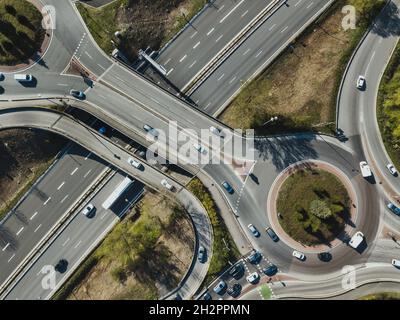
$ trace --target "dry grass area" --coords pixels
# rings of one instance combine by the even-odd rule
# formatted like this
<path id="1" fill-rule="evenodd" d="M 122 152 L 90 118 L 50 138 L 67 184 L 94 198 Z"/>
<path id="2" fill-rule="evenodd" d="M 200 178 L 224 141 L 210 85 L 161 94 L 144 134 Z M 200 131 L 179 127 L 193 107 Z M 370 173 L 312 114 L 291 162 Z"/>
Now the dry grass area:
<path id="1" fill-rule="evenodd" d="M 67 141 L 61 137 L 45 131 L 34 131 L 23 129 L 12 129 L 8 130 L 0 131 L 0 218 L 6 214 L 9 210 L 20 198 L 47 168 L 56 155 L 65 145 Z"/>
<path id="2" fill-rule="evenodd" d="M 71 292 L 68 299 L 88 300 L 97 299 L 103 300 L 118 299 L 140 300 L 145 299 L 157 299 L 167 293 L 177 285 L 190 266 L 193 254 L 194 236 L 192 225 L 185 211 L 160 194 L 147 193 L 136 207 L 132 213 L 126 217 L 124 221 L 117 225 L 92 255 L 97 257 L 98 261 L 89 271 L 83 279 Z M 139 245 L 128 253 L 136 256 L 125 265 L 121 264 L 121 258 L 124 254 L 118 254 L 118 245 L 125 246 L 125 239 L 129 247 Z M 146 235 L 153 235 L 154 243 L 150 246 Z M 131 253 L 139 249 L 143 249 L 138 255 Z M 129 241 L 132 236 L 135 243 Z M 82 272 L 78 269 L 76 273 Z"/>
<path id="3" fill-rule="evenodd" d="M 108 5 L 97 9 L 78 2 L 77 6 L 91 33 L 102 49 L 110 54 L 114 48 L 111 42 L 112 39 L 127 57 L 132 60 L 136 58 L 139 49 L 146 49 L 149 45 L 153 50 L 157 50 L 185 25 L 190 18 L 200 10 L 206 1 L 202 0 L 118 0 Z M 117 31 L 121 31 L 122 36 L 121 41 L 113 35 Z"/>
<path id="4" fill-rule="evenodd" d="M 260 133 L 271 133 L 310 130 L 314 129 L 326 131 L 333 126 L 328 124 L 335 121 L 335 101 L 338 83 L 348 57 L 363 33 L 366 27 L 365 21 L 370 21 L 371 10 L 377 11 L 376 7 L 381 6 L 383 1 L 371 1 L 348 0 L 338 2 L 319 22 L 308 29 L 306 33 L 299 38 L 291 49 L 286 50 L 275 62 L 245 88 L 221 116 L 222 121 L 235 128 L 253 128 Z M 359 10 L 359 27 L 355 30 L 345 30 L 340 26 L 344 15 L 340 12 L 344 4 L 354 4 Z M 263 128 L 262 124 L 275 115 L 280 116 L 280 120 Z M 370 7 L 365 4 L 371 3 Z M 366 13 L 361 14 L 365 9 Z"/>

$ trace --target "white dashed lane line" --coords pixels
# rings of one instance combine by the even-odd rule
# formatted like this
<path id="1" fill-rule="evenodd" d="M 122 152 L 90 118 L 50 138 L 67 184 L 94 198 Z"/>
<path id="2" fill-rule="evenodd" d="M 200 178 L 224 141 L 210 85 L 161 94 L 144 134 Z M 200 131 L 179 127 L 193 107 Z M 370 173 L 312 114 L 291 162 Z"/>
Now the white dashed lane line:
<path id="1" fill-rule="evenodd" d="M 224 35 L 220 35 L 216 40 L 215 42 L 218 42 L 223 36 Z"/>
<path id="2" fill-rule="evenodd" d="M 81 243 L 83 241 L 80 240 L 74 247 L 75 249 L 78 248 L 78 247 Z"/>
<path id="3" fill-rule="evenodd" d="M 50 197 L 43 203 L 44 207 L 51 199 L 51 197 Z"/>
<path id="4" fill-rule="evenodd" d="M 241 0 L 238 4 L 225 15 L 219 22 L 219 23 L 223 23 L 238 7 L 245 1 L 243 0 Z"/>
<path id="5" fill-rule="evenodd" d="M 179 61 L 180 62 L 184 61 L 186 59 L 187 55 L 186 53 Z"/>
<path id="6" fill-rule="evenodd" d="M 58 186 L 57 190 L 60 190 L 63 186 L 65 183 L 65 181 L 63 182 Z"/>
<path id="7" fill-rule="evenodd" d="M 2 249 L 3 252 L 9 247 L 10 243 L 5 244 L 7 245 Z"/>
<path id="8" fill-rule="evenodd" d="M 199 46 L 201 42 L 200 41 L 196 43 L 193 47 L 193 49 L 195 49 Z"/>
<path id="9" fill-rule="evenodd" d="M 17 237 L 24 229 L 24 226 L 23 228 L 22 226 L 16 234 Z"/>
<path id="10" fill-rule="evenodd" d="M 195 65 L 197 61 L 196 60 L 189 66 L 189 70 L 190 69 Z"/>
<path id="11" fill-rule="evenodd" d="M 13 254 L 8 261 L 9 263 L 15 256 L 15 254 Z"/>
<path id="12" fill-rule="evenodd" d="M 78 167 L 77 167 L 71 172 L 70 176 L 71 174 L 71 176 L 75 174 L 78 169 Z"/>
<path id="13" fill-rule="evenodd" d="M 91 168 L 90 170 L 89 170 L 85 173 L 84 178 L 85 178 L 89 175 L 92 170 Z"/>
<path id="14" fill-rule="evenodd" d="M 269 31 L 273 30 L 275 28 L 276 24 L 272 25 L 269 29 Z"/>
<path id="15" fill-rule="evenodd" d="M 282 29 L 281 33 L 285 32 L 288 28 L 288 26 L 287 26 L 283 29 Z"/>
<path id="16" fill-rule="evenodd" d="M 68 194 L 59 202 L 62 203 L 70 196 Z"/>
<path id="17" fill-rule="evenodd" d="M 312 2 L 305 8 L 309 9 L 313 4 L 313 2 Z"/>
<path id="18" fill-rule="evenodd" d="M 208 36 L 216 29 L 214 27 L 207 32 L 207 36 Z"/>
<path id="19" fill-rule="evenodd" d="M 37 210 L 30 218 L 30 220 L 33 220 L 38 213 Z"/>
<path id="20" fill-rule="evenodd" d="M 34 231 L 34 233 L 36 233 L 42 225 L 41 223 Z"/>

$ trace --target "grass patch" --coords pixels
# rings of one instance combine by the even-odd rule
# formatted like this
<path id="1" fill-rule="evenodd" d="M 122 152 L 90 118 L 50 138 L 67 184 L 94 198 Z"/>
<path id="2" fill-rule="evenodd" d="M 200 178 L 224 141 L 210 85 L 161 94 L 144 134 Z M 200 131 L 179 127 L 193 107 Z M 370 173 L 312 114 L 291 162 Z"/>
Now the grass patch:
<path id="1" fill-rule="evenodd" d="M 381 82 L 379 92 L 377 104 L 377 114 L 381 135 L 387 151 L 395 166 L 400 168 L 400 44 L 398 44 L 385 72 Z"/>
<path id="2" fill-rule="evenodd" d="M 233 240 L 222 219 L 211 195 L 209 192 L 199 179 L 195 178 L 189 183 L 188 188 L 201 202 L 207 211 L 213 228 L 213 235 L 214 239 L 213 244 L 213 253 L 209 269 L 204 283 L 209 283 L 214 278 L 225 268 L 231 263 L 237 260 L 240 254 Z"/>
<path id="3" fill-rule="evenodd" d="M 34 5 L 24 0 L 0 0 L 0 65 L 15 65 L 21 63 L 26 63 L 40 48 L 45 36 L 45 30 L 41 27 L 42 15 Z"/>
<path id="4" fill-rule="evenodd" d="M 113 41 L 117 46 L 130 60 L 134 60 L 137 56 L 139 49 L 144 49 L 150 47 L 154 50 L 158 50 L 198 12 L 207 1 L 205 0 L 171 0 L 167 1 L 161 0 L 139 0 L 135 1 L 123 0 L 118 0 L 108 5 L 100 8 L 94 8 L 81 3 L 77 3 L 77 7 L 79 11 L 95 40 L 106 53 L 110 54 L 114 48 Z M 115 31 L 121 31 L 121 39 L 115 38 Z"/>
<path id="5" fill-rule="evenodd" d="M 328 172 L 317 169 L 308 169 L 300 169 L 288 177 L 283 184 L 280 190 L 277 203 L 277 209 L 281 216 L 279 221 L 284 230 L 295 240 L 303 244 L 308 245 L 326 244 L 335 239 L 338 234 L 344 230 L 345 222 L 349 217 L 350 207 L 350 200 L 346 189 L 336 176 Z"/>
<path id="6" fill-rule="evenodd" d="M 262 286 L 261 284 L 260 290 L 262 297 L 266 300 L 267 300 L 271 299 L 272 295 L 272 291 L 271 290 L 267 284 L 263 284 Z"/>
<path id="7" fill-rule="evenodd" d="M 129 215 L 110 232 L 98 247 L 74 273 L 71 277 L 55 295 L 53 299 L 72 299 L 85 300 L 90 299 L 125 300 L 154 300 L 165 294 L 176 287 L 189 266 L 193 255 L 194 237 L 191 223 L 185 210 L 161 195 L 147 193 L 145 196 Z"/>
<path id="8" fill-rule="evenodd" d="M 256 130 L 257 134 L 268 134 L 307 131 L 314 131 L 328 133 L 333 133 L 335 126 L 336 99 L 340 81 L 348 61 L 352 53 L 373 19 L 386 2 L 382 0 L 342 0 L 335 3 L 317 22 L 309 27 L 293 44 L 293 48 L 283 52 L 280 57 L 260 75 L 246 86 L 220 117 L 222 121 L 235 128 L 245 129 L 252 128 Z M 340 26 L 344 16 L 341 12 L 343 6 L 348 4 L 356 6 L 357 12 L 357 27 L 354 31 L 350 29 L 346 31 Z M 272 116 L 279 116 L 279 121 L 263 126 Z"/>
<path id="9" fill-rule="evenodd" d="M 394 292 L 383 292 L 385 293 L 381 293 L 371 294 L 360 298 L 359 300 L 400 300 L 400 293 Z"/>

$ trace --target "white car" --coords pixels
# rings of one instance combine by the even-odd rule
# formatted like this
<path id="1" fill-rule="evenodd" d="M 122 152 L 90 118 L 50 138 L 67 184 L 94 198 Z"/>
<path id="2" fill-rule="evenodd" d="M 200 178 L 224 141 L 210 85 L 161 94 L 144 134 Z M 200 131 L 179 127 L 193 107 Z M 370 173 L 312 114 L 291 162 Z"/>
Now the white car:
<path id="1" fill-rule="evenodd" d="M 302 253 L 298 251 L 294 250 L 292 254 L 293 256 L 294 257 L 302 261 L 306 260 L 305 259 L 305 255 Z"/>
<path id="2" fill-rule="evenodd" d="M 398 268 L 400 268 L 400 260 L 396 259 L 392 259 L 392 265 Z"/>
<path id="3" fill-rule="evenodd" d="M 82 210 L 82 212 L 81 213 L 87 217 L 89 217 L 93 211 L 94 209 L 94 205 L 90 203 Z"/>
<path id="4" fill-rule="evenodd" d="M 363 89 L 365 85 L 365 83 L 366 81 L 364 76 L 360 75 L 357 80 L 357 88 L 359 89 Z"/>
<path id="5" fill-rule="evenodd" d="M 146 124 L 143 127 L 143 129 L 154 137 L 156 138 L 160 135 L 159 134 L 158 130 L 157 130 L 150 126 Z"/>
<path id="6" fill-rule="evenodd" d="M 202 146 L 199 144 L 193 144 L 193 146 L 199 153 L 204 154 L 206 153 L 206 149 Z"/>
<path id="7" fill-rule="evenodd" d="M 259 231 L 257 229 L 253 224 L 249 224 L 248 227 L 248 228 L 255 237 L 259 237 L 260 235 Z"/>
<path id="8" fill-rule="evenodd" d="M 225 136 L 222 135 L 222 131 L 219 129 L 213 126 L 211 126 L 210 129 L 211 132 L 217 136 L 218 136 L 222 138 Z"/>
<path id="9" fill-rule="evenodd" d="M 350 238 L 349 244 L 352 248 L 357 249 L 359 246 L 364 240 L 364 236 L 362 232 L 359 231 L 355 233 L 351 239 Z"/>
<path id="10" fill-rule="evenodd" d="M 140 169 L 142 166 L 142 164 L 138 161 L 130 157 L 129 157 L 127 161 L 129 164 L 138 169 Z"/>
<path id="11" fill-rule="evenodd" d="M 161 185 L 165 187 L 167 189 L 171 191 L 173 190 L 173 186 L 165 179 L 164 178 L 161 182 Z"/>
<path id="12" fill-rule="evenodd" d="M 260 278 L 259 274 L 256 272 L 251 273 L 248 277 L 247 275 L 246 279 L 248 282 L 253 284 L 254 283 Z"/>
<path id="13" fill-rule="evenodd" d="M 397 176 L 398 173 L 396 169 L 393 164 L 389 163 L 387 166 L 388 169 L 393 176 Z"/>

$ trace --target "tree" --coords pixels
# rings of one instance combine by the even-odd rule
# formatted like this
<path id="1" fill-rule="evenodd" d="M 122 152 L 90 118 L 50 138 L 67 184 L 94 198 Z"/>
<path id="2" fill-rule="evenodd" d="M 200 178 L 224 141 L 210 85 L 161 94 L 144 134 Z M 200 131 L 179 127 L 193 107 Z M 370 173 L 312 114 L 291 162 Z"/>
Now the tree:
<path id="1" fill-rule="evenodd" d="M 330 208 L 328 206 L 325 201 L 319 200 L 313 200 L 310 205 L 310 213 L 317 217 L 321 219 L 326 219 L 332 216 L 332 212 Z"/>

